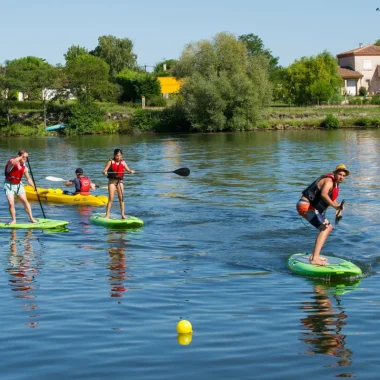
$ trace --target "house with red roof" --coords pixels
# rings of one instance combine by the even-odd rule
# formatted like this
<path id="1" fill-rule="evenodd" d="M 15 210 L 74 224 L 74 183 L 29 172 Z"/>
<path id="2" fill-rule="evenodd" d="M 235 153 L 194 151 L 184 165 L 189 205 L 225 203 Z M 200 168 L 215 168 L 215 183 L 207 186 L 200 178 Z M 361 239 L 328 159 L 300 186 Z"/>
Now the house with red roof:
<path id="1" fill-rule="evenodd" d="M 352 95 L 357 95 L 360 87 L 365 87 L 369 94 L 375 94 L 377 90 L 380 90 L 380 46 L 370 45 L 363 46 L 361 43 L 358 48 L 341 53 L 337 55 L 340 76 L 344 79 L 344 87 L 343 91 L 347 94 Z"/>

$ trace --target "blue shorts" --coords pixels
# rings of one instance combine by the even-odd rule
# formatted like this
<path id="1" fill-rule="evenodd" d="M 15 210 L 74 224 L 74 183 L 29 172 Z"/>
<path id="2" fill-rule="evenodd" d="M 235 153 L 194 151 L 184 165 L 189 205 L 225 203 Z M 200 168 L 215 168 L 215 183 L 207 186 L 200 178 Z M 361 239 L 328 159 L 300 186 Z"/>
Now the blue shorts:
<path id="1" fill-rule="evenodd" d="M 317 210 L 308 202 L 301 199 L 302 200 L 299 200 L 296 206 L 297 212 L 311 224 L 316 228 L 319 229 L 322 224 L 325 224 L 326 220 L 325 214 L 321 213 Z"/>
<path id="2" fill-rule="evenodd" d="M 11 195 L 16 195 L 18 196 L 26 193 L 23 185 L 21 182 L 18 184 L 14 184 L 8 181 L 5 181 L 3 188 L 5 192 L 6 196 Z"/>

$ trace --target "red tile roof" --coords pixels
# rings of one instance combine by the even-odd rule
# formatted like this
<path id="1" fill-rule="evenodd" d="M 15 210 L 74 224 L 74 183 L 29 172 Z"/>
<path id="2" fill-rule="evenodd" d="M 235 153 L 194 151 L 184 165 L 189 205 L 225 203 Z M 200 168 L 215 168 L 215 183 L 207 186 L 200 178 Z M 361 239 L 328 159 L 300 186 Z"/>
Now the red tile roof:
<path id="1" fill-rule="evenodd" d="M 339 58 L 341 58 L 349 56 L 380 56 L 380 46 L 374 45 L 367 45 L 358 48 L 341 53 L 336 56 Z"/>
<path id="2" fill-rule="evenodd" d="M 344 67 L 339 67 L 338 70 L 338 74 L 344 79 L 353 79 L 362 78 L 363 76 L 362 74 L 358 72 L 348 68 Z"/>

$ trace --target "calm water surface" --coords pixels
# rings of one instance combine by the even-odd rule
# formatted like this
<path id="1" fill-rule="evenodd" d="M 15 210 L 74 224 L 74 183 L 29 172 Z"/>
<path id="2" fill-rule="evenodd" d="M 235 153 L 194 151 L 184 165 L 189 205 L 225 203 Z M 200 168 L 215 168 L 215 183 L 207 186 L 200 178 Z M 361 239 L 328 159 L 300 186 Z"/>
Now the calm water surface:
<path id="1" fill-rule="evenodd" d="M 144 220 L 145 226 L 140 230 L 114 231 L 88 223 L 90 215 L 105 208 L 43 204 L 47 218 L 69 220 L 68 231 L 55 232 L 32 230 L 0 230 L 1 254 L 0 258 L 1 378 L 6 380 L 67 378 L 74 379 L 291 379 L 299 378 L 324 379 L 343 377 L 375 379 L 379 372 L 380 255 L 378 230 L 380 131 L 339 131 L 257 132 L 253 133 L 173 136 L 122 136 L 0 140 L 0 153 L 4 163 L 21 148 L 27 148 L 37 186 L 54 187 L 58 185 L 44 179 L 49 175 L 72 179 L 75 167 L 81 167 L 98 185 L 106 185 L 102 169 L 115 148 L 121 148 L 130 167 L 141 173 L 126 178 L 126 211 Z M 310 252 L 317 233 L 296 215 L 295 206 L 301 190 L 319 175 L 334 168 L 338 163 L 345 163 L 353 173 L 342 186 L 341 192 L 347 203 L 345 216 L 328 240 L 323 252 L 352 260 L 364 270 L 363 279 L 336 283 L 316 281 L 292 275 L 286 267 L 286 259 L 294 252 Z M 192 337 L 177 337 L 176 324 L 181 319 L 191 320 L 194 331 Z M 150 171 L 171 171 L 184 166 L 191 168 L 191 175 L 185 178 L 172 174 L 154 174 Z M 4 194 L 0 199 L 0 217 L 7 217 L 8 209 Z M 41 216 L 40 204 L 32 202 L 35 216 Z M 18 217 L 26 217 L 18 202 Z M 119 211 L 116 201 L 112 210 L 116 216 Z"/>

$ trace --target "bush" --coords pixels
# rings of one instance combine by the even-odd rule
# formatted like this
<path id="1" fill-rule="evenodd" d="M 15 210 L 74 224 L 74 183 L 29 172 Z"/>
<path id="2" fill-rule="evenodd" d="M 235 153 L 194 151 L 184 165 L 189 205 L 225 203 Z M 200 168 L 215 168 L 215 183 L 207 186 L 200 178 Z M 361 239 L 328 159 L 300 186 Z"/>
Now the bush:
<path id="1" fill-rule="evenodd" d="M 320 126 L 327 129 L 335 129 L 339 127 L 339 121 L 336 117 L 331 114 L 328 114 L 325 119 L 321 122 Z"/>
<path id="2" fill-rule="evenodd" d="M 362 87 L 359 88 L 359 96 L 362 96 L 363 97 L 367 95 L 367 90 L 366 88 L 362 86 Z"/>
<path id="3" fill-rule="evenodd" d="M 376 105 L 380 105 L 380 95 L 376 95 L 374 96 L 373 96 L 370 102 L 372 104 Z"/>
<path id="4" fill-rule="evenodd" d="M 362 99 L 359 97 L 352 97 L 348 99 L 348 103 L 351 105 L 361 105 L 362 103 Z"/>
<path id="5" fill-rule="evenodd" d="M 159 95 L 155 95 L 157 96 L 153 96 L 146 101 L 146 105 L 152 107 L 166 107 L 167 105 L 166 99 Z"/>
<path id="6" fill-rule="evenodd" d="M 141 131 L 144 131 L 153 130 L 155 123 L 151 113 L 146 110 L 139 108 L 134 113 L 132 118 L 131 123 L 132 128 L 137 129 Z"/>

